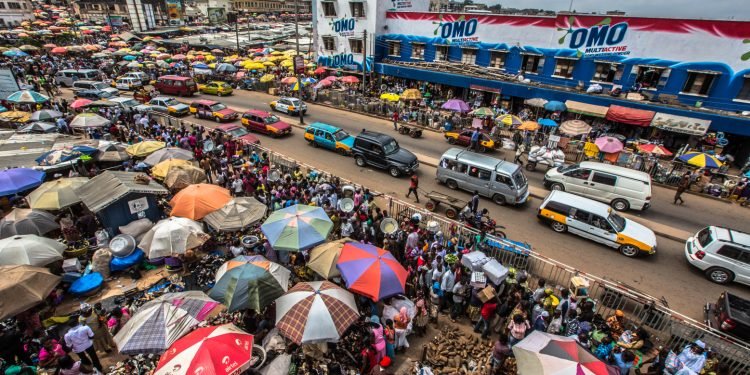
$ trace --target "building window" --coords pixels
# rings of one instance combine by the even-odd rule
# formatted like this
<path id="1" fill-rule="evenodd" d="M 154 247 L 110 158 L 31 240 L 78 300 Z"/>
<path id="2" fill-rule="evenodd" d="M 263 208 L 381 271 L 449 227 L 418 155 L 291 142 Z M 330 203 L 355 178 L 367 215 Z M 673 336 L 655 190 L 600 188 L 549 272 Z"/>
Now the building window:
<path id="1" fill-rule="evenodd" d="M 449 52 L 449 46 L 445 45 L 436 45 L 435 48 L 435 56 L 433 61 L 446 61 L 448 60 Z"/>
<path id="2" fill-rule="evenodd" d="M 662 67 L 648 66 L 637 66 L 637 74 L 636 83 L 641 84 L 643 88 L 649 88 L 653 89 L 656 88 L 665 72 L 667 69 Z"/>
<path id="3" fill-rule="evenodd" d="M 714 81 L 717 77 L 718 73 L 708 72 L 693 72 L 689 71 L 688 76 L 682 91 L 684 93 L 700 95 L 707 95 Z"/>
<path id="4" fill-rule="evenodd" d="M 335 51 L 336 49 L 336 38 L 331 36 L 324 36 L 323 39 L 323 49 L 327 51 Z"/>
<path id="5" fill-rule="evenodd" d="M 476 58 L 477 50 L 474 48 L 462 48 L 462 52 L 461 63 L 464 64 L 474 65 L 476 62 Z"/>
<path id="6" fill-rule="evenodd" d="M 27 3 L 26 2 L 22 3 L 23 5 L 23 9 L 29 9 L 27 7 Z"/>
<path id="7" fill-rule="evenodd" d="M 566 78 L 571 79 L 573 75 L 574 65 L 575 67 L 576 60 L 572 59 L 561 58 L 557 58 L 555 67 L 554 76 Z"/>
<path id="8" fill-rule="evenodd" d="M 615 79 L 620 77 L 615 77 L 622 72 L 618 72 L 618 64 L 615 64 L 607 62 L 596 62 L 594 74 L 592 78 L 593 81 L 613 83 Z"/>
<path id="9" fill-rule="evenodd" d="M 21 9 L 21 5 L 19 3 L 15 2 L 8 2 L 8 8 L 11 9 Z"/>
<path id="10" fill-rule="evenodd" d="M 0 9 L 5 9 L 6 7 L 4 2 L 0 1 Z M 1 19 L 0 19 L 0 21 L 5 21 Z"/>
<path id="11" fill-rule="evenodd" d="M 521 68 L 522 71 L 527 73 L 538 74 L 540 73 L 544 64 L 544 59 L 542 55 L 524 54 L 523 57 Z"/>
<path id="12" fill-rule="evenodd" d="M 360 54 L 364 53 L 364 47 L 363 40 L 361 39 L 349 39 L 350 49 L 351 47 L 351 52 L 356 54 Z"/>
<path id="13" fill-rule="evenodd" d="M 400 57 L 401 53 L 401 42 L 397 41 L 388 41 L 388 54 L 389 56 L 393 56 Z"/>
<path id="14" fill-rule="evenodd" d="M 411 58 L 414 59 L 419 60 L 423 60 L 424 58 L 425 44 L 423 43 L 419 43 L 413 42 L 411 43 L 412 49 L 412 53 Z"/>
<path id="15" fill-rule="evenodd" d="M 741 100 L 745 100 L 750 101 L 750 75 L 745 75 L 742 87 L 736 97 L 736 99 Z"/>
<path id="16" fill-rule="evenodd" d="M 364 3 L 360 1 L 356 1 L 358 2 L 350 2 L 350 7 L 352 15 L 352 17 L 357 18 L 364 18 L 365 16 L 365 10 Z"/>
<path id="17" fill-rule="evenodd" d="M 335 3 L 331 1 L 326 1 L 322 2 L 323 12 L 323 13 L 325 17 L 336 17 L 336 12 Z"/>
<path id="18" fill-rule="evenodd" d="M 504 68 L 507 54 L 507 51 L 490 51 L 490 60 L 489 67 L 501 69 Z"/>

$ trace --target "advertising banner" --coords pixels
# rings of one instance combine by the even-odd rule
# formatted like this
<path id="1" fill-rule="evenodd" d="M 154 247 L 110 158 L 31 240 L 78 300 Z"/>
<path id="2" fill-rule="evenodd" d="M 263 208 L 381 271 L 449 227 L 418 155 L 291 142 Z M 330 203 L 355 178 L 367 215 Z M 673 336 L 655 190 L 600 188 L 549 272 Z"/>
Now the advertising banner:
<path id="1" fill-rule="evenodd" d="M 175 22 L 179 23 L 183 18 L 183 11 L 182 7 L 181 0 L 166 0 L 166 5 L 168 17 L 170 24 L 175 24 Z"/>
<path id="2" fill-rule="evenodd" d="M 123 25 L 123 17 L 121 16 L 109 16 L 109 18 L 108 22 L 110 26 L 115 27 L 122 27 Z"/>
<path id="3" fill-rule="evenodd" d="M 708 130 L 711 123 L 711 120 L 706 120 L 668 114 L 657 112 L 651 122 L 651 126 L 662 129 L 674 132 L 700 136 L 705 134 Z"/>
<path id="4" fill-rule="evenodd" d="M 424 11 L 428 9 L 430 4 L 430 0 L 390 0 L 391 4 L 389 10 L 400 11 Z"/>
<path id="5" fill-rule="evenodd" d="M 225 23 L 227 22 L 226 10 L 222 6 L 221 8 L 217 7 L 208 7 L 207 10 L 209 21 L 211 25 Z"/>

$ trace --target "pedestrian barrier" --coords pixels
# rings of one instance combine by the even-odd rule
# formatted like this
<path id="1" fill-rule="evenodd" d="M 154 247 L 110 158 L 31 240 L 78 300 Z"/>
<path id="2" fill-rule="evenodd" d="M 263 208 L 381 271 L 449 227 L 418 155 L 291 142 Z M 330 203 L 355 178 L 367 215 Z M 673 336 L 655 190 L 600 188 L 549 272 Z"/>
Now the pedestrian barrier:
<path id="1" fill-rule="evenodd" d="M 728 365 L 733 374 L 750 373 L 750 345 L 720 332 L 669 308 L 664 300 L 649 295 L 620 282 L 603 278 L 577 269 L 533 251 L 529 245 L 480 233 L 456 221 L 451 220 L 391 196 L 370 190 L 386 205 L 390 216 L 400 221 L 419 214 L 423 223 L 435 222 L 448 240 L 455 238 L 458 242 L 459 247 L 467 247 L 477 243 L 477 239 L 483 239 L 484 245 L 479 246 L 487 255 L 495 258 L 503 265 L 527 272 L 531 286 L 535 280 L 543 278 L 550 284 L 571 289 L 571 294 L 581 295 L 580 289 L 573 286 L 571 280 L 577 276 L 588 281 L 585 294 L 596 302 L 596 313 L 606 317 L 614 314 L 615 310 L 623 310 L 632 325 L 646 328 L 651 334 L 655 347 L 664 346 L 679 352 L 685 344 L 701 340 L 718 355 L 720 360 Z M 265 153 L 269 158 L 271 169 L 276 169 L 284 173 L 290 173 L 298 166 L 303 173 L 314 171 L 324 176 L 335 176 L 330 173 L 288 157 L 259 145 L 249 145 L 245 152 Z M 150 113 L 159 124 L 188 127 L 193 123 L 159 113 Z M 362 188 L 363 186 L 347 179 L 336 176 L 342 184 Z"/>

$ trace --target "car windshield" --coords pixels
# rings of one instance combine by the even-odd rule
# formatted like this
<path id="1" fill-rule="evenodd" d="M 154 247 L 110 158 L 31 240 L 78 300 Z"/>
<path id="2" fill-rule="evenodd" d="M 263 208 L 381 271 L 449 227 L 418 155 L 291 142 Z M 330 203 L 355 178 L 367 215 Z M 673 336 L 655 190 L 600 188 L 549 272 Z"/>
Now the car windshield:
<path id="1" fill-rule="evenodd" d="M 217 103 L 215 104 L 210 106 L 210 109 L 213 111 L 219 111 L 227 108 L 226 105 L 225 105 L 221 103 Z"/>
<path id="2" fill-rule="evenodd" d="M 122 106 L 127 107 L 133 107 L 139 105 L 141 103 L 134 99 L 129 99 L 131 100 L 128 100 L 120 102 Z"/>
<path id="3" fill-rule="evenodd" d="M 391 154 L 397 151 L 399 147 L 397 142 L 395 140 L 391 140 L 391 141 L 383 145 L 383 147 L 385 154 Z"/>
<path id="4" fill-rule="evenodd" d="M 563 173 L 564 173 L 571 170 L 579 168 L 580 164 L 571 164 L 573 165 L 563 166 L 562 166 L 558 168 L 558 172 Z"/>
<path id="5" fill-rule="evenodd" d="M 103 90 L 110 87 L 108 85 L 102 82 L 98 83 L 93 84 L 93 88 L 99 90 Z"/>
<path id="6" fill-rule="evenodd" d="M 333 132 L 333 136 L 336 141 L 340 141 L 348 137 L 349 135 L 346 131 L 342 130 L 339 130 L 334 133 Z"/>
<path id="7" fill-rule="evenodd" d="M 164 103 L 169 106 L 179 105 L 181 103 L 176 100 L 177 99 L 172 98 L 170 99 L 164 100 Z"/>
<path id="8" fill-rule="evenodd" d="M 622 232 L 624 229 L 626 224 L 626 220 L 622 217 L 615 213 L 611 213 L 608 218 L 609 222 L 613 225 L 616 232 Z"/>
<path id="9" fill-rule="evenodd" d="M 295 106 L 298 106 L 300 102 L 298 101 L 300 100 L 293 98 L 291 98 L 287 100 L 291 103 L 289 104 L 291 104 Z"/>
<path id="10" fill-rule="evenodd" d="M 249 132 L 243 127 L 238 127 L 228 130 L 228 133 L 234 137 L 241 137 L 248 134 Z"/>
<path id="11" fill-rule="evenodd" d="M 280 121 L 279 118 L 274 115 L 270 115 L 270 116 L 264 118 L 264 122 L 267 124 L 272 124 Z"/>
<path id="12" fill-rule="evenodd" d="M 521 170 L 521 168 L 519 168 L 519 170 L 514 174 L 513 175 L 513 180 L 516 186 L 516 188 L 520 188 L 525 186 L 527 184 L 527 180 L 525 176 Z"/>

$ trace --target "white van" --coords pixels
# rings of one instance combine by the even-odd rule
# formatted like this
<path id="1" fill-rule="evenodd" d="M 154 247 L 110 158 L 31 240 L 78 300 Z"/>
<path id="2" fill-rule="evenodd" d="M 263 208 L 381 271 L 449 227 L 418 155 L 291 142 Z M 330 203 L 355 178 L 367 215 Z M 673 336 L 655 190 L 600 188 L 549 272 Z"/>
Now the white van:
<path id="1" fill-rule="evenodd" d="M 100 76 L 100 71 L 93 69 L 83 69 L 79 70 L 70 69 L 58 71 L 55 75 L 54 80 L 56 84 L 66 87 L 72 87 L 74 82 L 80 80 L 97 80 Z"/>
<path id="2" fill-rule="evenodd" d="M 561 191 L 552 191 L 541 204 L 537 215 L 539 219 L 547 222 L 554 231 L 560 233 L 569 232 L 619 250 L 621 254 L 631 258 L 644 254 L 655 254 L 657 246 L 656 237 L 653 231 L 641 224 L 620 216 L 607 205 L 582 197 Z"/>
<path id="3" fill-rule="evenodd" d="M 549 170 L 544 176 L 544 186 L 549 189 L 569 192 L 606 203 L 619 211 L 624 211 L 629 209 L 640 210 L 645 210 L 650 207 L 652 194 L 651 189 L 651 178 L 647 173 L 627 168 L 595 162 L 582 162 L 577 164 L 559 167 Z"/>
<path id="4" fill-rule="evenodd" d="M 750 285 L 750 234 L 727 228 L 710 226 L 701 230 L 691 237 L 687 239 L 685 247 L 685 254 L 689 263 L 703 271 L 708 279 L 716 283 L 725 284 L 735 281 L 742 284 Z"/>

